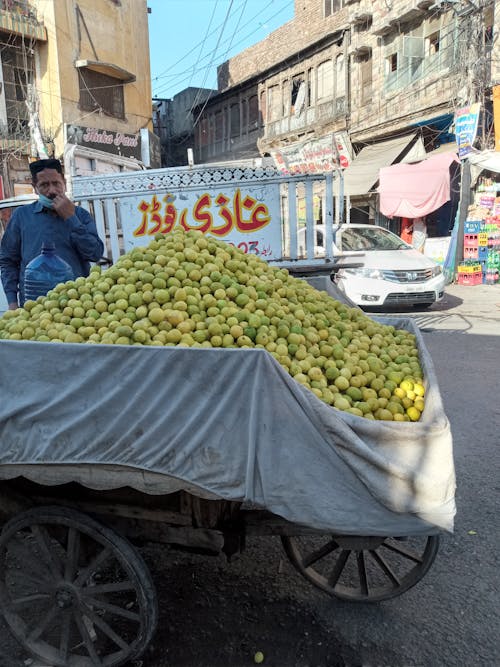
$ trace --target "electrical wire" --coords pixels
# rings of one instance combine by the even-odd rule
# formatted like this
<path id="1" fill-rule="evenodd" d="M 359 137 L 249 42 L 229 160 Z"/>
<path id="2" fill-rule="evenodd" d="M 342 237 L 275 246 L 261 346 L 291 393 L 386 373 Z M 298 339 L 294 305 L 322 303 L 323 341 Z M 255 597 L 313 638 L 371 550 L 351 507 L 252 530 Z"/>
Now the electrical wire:
<path id="1" fill-rule="evenodd" d="M 192 67 L 192 74 L 189 80 L 188 84 L 188 88 L 192 80 L 192 76 L 193 76 L 200 60 L 209 32 L 211 25 L 215 15 L 219 0 L 216 0 L 212 11 L 205 35 L 201 43 L 199 52 L 198 57 L 195 63 Z"/>
<path id="2" fill-rule="evenodd" d="M 164 74 L 163 78 L 167 78 L 170 80 L 154 90 L 156 90 L 154 97 L 160 97 L 166 93 L 166 91 L 174 87 L 178 87 L 187 80 L 187 76 L 180 80 L 179 77 L 191 71 L 191 67 L 186 70 L 172 74 Z M 286 0 L 285 4 L 276 12 L 266 18 L 261 19 L 266 23 L 274 19 L 290 7 L 290 0 Z M 233 44 L 233 48 L 245 42 L 253 35 L 261 30 L 261 23 L 258 26 L 247 33 L 240 40 Z M 262 18 L 262 13 L 275 2 L 272 0 L 261 12 L 248 20 L 247 23 L 252 24 L 256 18 Z M 211 57 L 210 53 L 199 61 L 204 61 Z M 239 28 L 238 33 L 242 32 L 243 28 Z M 224 47 L 227 41 L 221 43 Z M 234 32 L 232 39 L 234 39 L 235 34 Z M 166 73 L 171 70 L 165 70 Z M 158 78 L 160 77 L 156 77 L 153 82 Z"/>
<path id="3" fill-rule="evenodd" d="M 225 19 L 223 24 L 215 47 L 212 52 L 212 59 L 211 64 L 207 67 L 203 81 L 200 88 L 203 88 L 208 77 L 209 68 L 213 62 L 223 34 L 224 29 L 227 23 L 227 21 L 230 15 L 231 9 L 233 4 L 233 0 L 231 0 L 226 14 Z M 206 100 L 202 108 L 203 111 L 210 98 L 210 94 Z M 193 125 L 194 128 L 196 126 L 196 122 Z"/>
<path id="4" fill-rule="evenodd" d="M 177 65 L 184 60 L 200 46 L 203 42 L 199 42 L 183 56 L 165 70 L 159 75 L 153 78 L 153 82 L 164 77 L 170 71 Z M 256 19 L 273 4 L 275 0 L 270 0 L 270 2 L 257 14 L 249 19 L 250 23 Z M 208 36 L 214 35 L 220 29 L 222 24 L 218 25 Z M 289 5 L 291 0 L 287 0 L 287 4 Z"/>
<path id="5" fill-rule="evenodd" d="M 237 32 L 243 15 L 247 4 L 247 0 L 243 1 L 241 11 L 239 16 L 228 47 L 225 52 L 223 59 L 224 61 L 229 52 L 235 35 Z M 197 91 L 197 95 L 195 97 L 187 114 L 190 117 L 196 107 L 201 100 L 201 93 L 202 89 L 201 88 Z M 208 69 L 207 72 L 208 75 Z"/>

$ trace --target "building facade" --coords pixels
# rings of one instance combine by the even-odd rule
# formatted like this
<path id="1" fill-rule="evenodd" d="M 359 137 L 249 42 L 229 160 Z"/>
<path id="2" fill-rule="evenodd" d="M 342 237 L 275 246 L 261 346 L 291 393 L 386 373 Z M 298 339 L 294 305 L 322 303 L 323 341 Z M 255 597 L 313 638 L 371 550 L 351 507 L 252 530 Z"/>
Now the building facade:
<path id="1" fill-rule="evenodd" d="M 330 137 L 347 136 L 353 147 L 353 158 L 363 147 L 407 136 L 408 142 L 394 156 L 394 143 L 387 152 L 388 164 L 399 159 L 419 141 L 421 150 L 437 149 L 452 138 L 453 113 L 459 108 L 478 101 L 484 110 L 478 141 L 483 149 L 491 144 L 490 117 L 492 84 L 498 82 L 500 46 L 498 39 L 500 3 L 488 0 L 296 0 L 294 18 L 260 42 L 222 64 L 218 71 L 219 94 L 211 98 L 200 115 L 196 128 L 195 156 L 197 163 L 267 155 L 305 141 L 313 142 Z"/>
<path id="2" fill-rule="evenodd" d="M 0 99 L 1 163 L 5 197 L 23 193 L 29 186 L 28 160 L 52 155 L 64 161 L 72 175 L 140 168 L 145 163 L 148 167 L 155 148 L 152 132 L 151 88 L 148 43 L 148 13 L 147 0 L 11 0 L 0 0 L 1 73 L 5 82 Z"/>
<path id="3" fill-rule="evenodd" d="M 217 94 L 217 90 L 195 87 L 188 87 L 177 94 L 171 99 L 154 99 L 153 123 L 155 134 L 160 138 L 162 160 L 161 167 L 184 166 L 188 164 L 188 149 L 194 150 L 194 130 L 196 119 L 193 114 L 195 108 L 205 104 L 212 96 Z"/>

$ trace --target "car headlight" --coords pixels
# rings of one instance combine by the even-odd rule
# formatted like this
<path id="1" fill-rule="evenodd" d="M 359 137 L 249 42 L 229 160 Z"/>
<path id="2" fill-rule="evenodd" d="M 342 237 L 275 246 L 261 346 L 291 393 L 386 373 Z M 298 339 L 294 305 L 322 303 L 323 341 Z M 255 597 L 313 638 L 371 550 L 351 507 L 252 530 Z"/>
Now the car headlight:
<path id="1" fill-rule="evenodd" d="M 383 279 L 383 273 L 379 269 L 363 268 L 347 268 L 341 270 L 342 277 L 353 276 L 366 278 L 377 279 Z"/>
<path id="2" fill-rule="evenodd" d="M 432 268 L 432 277 L 434 277 L 440 275 L 442 272 L 442 267 L 439 265 L 438 265 Z"/>

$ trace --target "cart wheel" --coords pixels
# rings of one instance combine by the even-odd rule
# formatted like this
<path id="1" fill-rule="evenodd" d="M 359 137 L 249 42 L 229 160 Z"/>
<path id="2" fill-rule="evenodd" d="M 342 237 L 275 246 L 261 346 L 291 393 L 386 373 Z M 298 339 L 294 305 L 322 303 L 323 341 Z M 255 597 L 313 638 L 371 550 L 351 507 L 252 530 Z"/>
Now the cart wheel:
<path id="1" fill-rule="evenodd" d="M 416 584 L 428 571 L 438 551 L 439 536 L 396 538 L 344 536 L 281 537 L 286 554 L 293 565 L 302 575 L 316 586 L 332 596 L 351 601 L 378 602 L 398 596 Z"/>
<path id="2" fill-rule="evenodd" d="M 113 667 L 139 656 L 147 646 L 155 629 L 157 618 L 156 594 L 150 574 L 142 558 L 128 541 L 84 514 L 61 507 L 43 507 L 22 512 L 5 525 L 0 536 L 0 609 L 12 633 L 31 655 L 54 667 Z"/>

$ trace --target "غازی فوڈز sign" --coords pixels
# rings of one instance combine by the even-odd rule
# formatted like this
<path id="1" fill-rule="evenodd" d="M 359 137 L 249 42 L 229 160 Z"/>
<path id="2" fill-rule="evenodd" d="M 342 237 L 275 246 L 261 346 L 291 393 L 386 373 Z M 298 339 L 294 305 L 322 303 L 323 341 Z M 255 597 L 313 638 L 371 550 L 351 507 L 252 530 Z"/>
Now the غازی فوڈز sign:
<path id="1" fill-rule="evenodd" d="M 243 191 L 239 188 L 229 187 L 197 193 L 193 192 L 178 192 L 161 195 L 153 194 L 149 197 L 123 199 L 120 203 L 124 246 L 126 251 L 138 245 L 147 245 L 157 233 L 167 234 L 177 228 L 198 230 L 232 244 L 246 252 L 258 255 L 268 260 L 282 257 L 279 205 L 279 190 L 276 184 L 260 184 L 253 188 L 249 186 Z"/>

